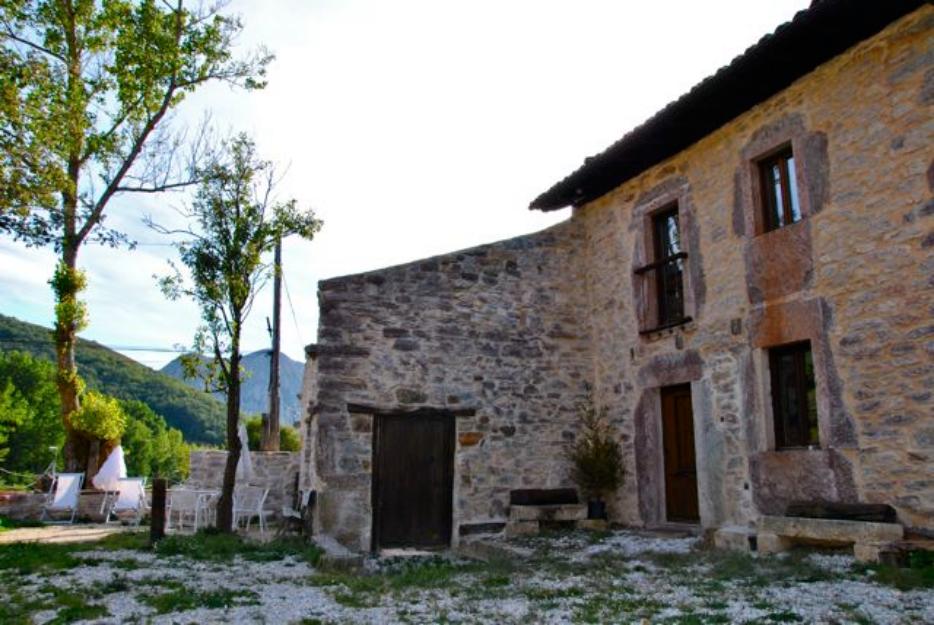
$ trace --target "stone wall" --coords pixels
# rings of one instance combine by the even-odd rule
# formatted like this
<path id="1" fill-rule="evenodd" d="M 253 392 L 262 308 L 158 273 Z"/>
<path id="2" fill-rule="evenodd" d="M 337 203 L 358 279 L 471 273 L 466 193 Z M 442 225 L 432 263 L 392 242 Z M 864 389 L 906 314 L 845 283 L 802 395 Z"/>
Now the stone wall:
<path id="1" fill-rule="evenodd" d="M 295 487 L 299 472 L 300 452 L 253 452 L 251 454 L 254 476 L 249 480 L 249 484 L 270 489 L 265 508 L 279 515 L 283 505 L 292 506 L 295 494 Z M 186 484 L 201 488 L 220 488 L 222 484 L 224 468 L 227 456 L 227 451 L 197 450 L 190 453 L 190 473 Z"/>
<path id="2" fill-rule="evenodd" d="M 43 506 L 47 500 L 47 493 L 41 493 L 21 491 L 0 492 L 0 516 L 6 517 L 18 520 L 37 520 L 41 518 Z M 76 520 L 99 522 L 104 520 L 105 514 L 101 514 L 101 506 L 103 502 L 103 492 L 95 490 L 83 490 L 79 496 Z M 54 513 L 53 519 L 63 519 L 68 517 L 63 513 Z"/>
<path id="3" fill-rule="evenodd" d="M 317 378 L 305 393 L 313 414 L 304 446 L 315 451 L 307 477 L 319 491 L 317 527 L 356 549 L 370 549 L 371 511 L 372 412 L 434 408 L 457 410 L 454 492 L 454 537 L 471 525 L 506 521 L 510 489 L 571 486 L 563 451 L 573 437 L 577 406 L 588 399 L 591 362 L 587 329 L 577 318 L 583 278 L 576 270 L 580 243 L 571 224 L 564 224 L 539 233 L 384 270 L 320 282 L 319 343 L 310 350 L 309 366 Z"/>
<path id="4" fill-rule="evenodd" d="M 627 452 L 629 487 L 620 492 L 614 507 L 614 517 L 637 525 L 661 521 L 658 457 L 658 387 L 691 381 L 703 525 L 751 525 L 761 512 L 780 512 L 791 498 L 818 498 L 890 503 L 905 524 L 934 529 L 934 421 L 932 414 L 934 331 L 932 320 L 934 142 L 932 32 L 934 9 L 925 7 L 836 58 L 681 153 L 573 213 L 572 220 L 583 228 L 589 269 L 589 312 L 594 334 L 594 400 L 615 415 Z M 646 262 L 646 215 L 675 201 L 679 203 L 687 262 L 687 312 L 695 321 L 676 330 L 640 336 L 639 281 L 631 270 Z M 821 450 L 774 451 L 765 349 L 804 338 L 811 341 L 816 371 Z M 763 235 L 757 221 L 755 158 L 787 142 L 794 148 L 804 221 Z"/>

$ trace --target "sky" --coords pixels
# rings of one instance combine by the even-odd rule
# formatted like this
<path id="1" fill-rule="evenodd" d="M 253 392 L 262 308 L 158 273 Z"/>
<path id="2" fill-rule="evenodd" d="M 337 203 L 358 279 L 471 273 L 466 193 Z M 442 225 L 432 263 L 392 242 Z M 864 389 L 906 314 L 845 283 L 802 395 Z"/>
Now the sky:
<path id="1" fill-rule="evenodd" d="M 531 200 L 607 146 L 807 6 L 808 0 L 605 0 L 233 0 L 226 10 L 240 15 L 245 26 L 237 47 L 242 53 L 264 44 L 276 54 L 265 90 L 247 93 L 220 85 L 208 87 L 182 102 L 172 124 L 193 124 L 207 112 L 221 133 L 245 131 L 255 137 L 261 156 L 274 162 L 283 176 L 276 193 L 280 199 L 294 198 L 325 221 L 315 241 L 286 240 L 283 261 L 287 297 L 282 304 L 282 348 L 292 359 L 303 360 L 303 346 L 315 341 L 317 322 L 316 284 L 321 279 L 376 269 L 540 230 L 569 217 L 569 209 L 548 213 L 527 210 Z M 107 225 L 121 228 L 140 244 L 135 250 L 85 247 L 78 264 L 88 272 L 90 325 L 80 336 L 114 347 L 148 366 L 159 368 L 177 355 L 169 350 L 190 345 L 199 319 L 192 302 L 165 300 L 152 276 L 165 274 L 175 253 L 168 239 L 145 228 L 143 215 L 167 221 L 186 196 L 171 194 L 157 197 L 123 197 L 111 204 Z M 56 262 L 50 250 L 28 249 L 0 235 L 0 313 L 51 326 L 54 302 L 47 283 Z M 271 315 L 271 288 L 261 293 L 243 334 L 247 352 L 269 347 L 265 316 Z"/>

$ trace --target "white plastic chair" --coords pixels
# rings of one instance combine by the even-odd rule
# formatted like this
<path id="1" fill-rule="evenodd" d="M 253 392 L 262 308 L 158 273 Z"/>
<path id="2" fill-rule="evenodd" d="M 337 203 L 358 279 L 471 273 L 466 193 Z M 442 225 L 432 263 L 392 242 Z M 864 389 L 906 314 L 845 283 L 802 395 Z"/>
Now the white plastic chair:
<path id="1" fill-rule="evenodd" d="M 145 478 L 119 478 L 116 495 L 107 513 L 106 522 L 110 523 L 112 515 L 117 520 L 119 513 L 134 512 L 134 525 L 138 526 L 147 507 L 145 489 Z"/>
<path id="2" fill-rule="evenodd" d="M 167 523 L 166 524 L 167 528 L 171 528 L 173 516 L 177 519 L 177 529 L 183 530 L 187 520 L 190 520 L 193 530 L 197 532 L 199 519 L 199 501 L 200 497 L 198 491 L 187 489 L 172 489 L 168 491 L 168 502 L 166 516 Z"/>
<path id="3" fill-rule="evenodd" d="M 42 520 L 48 519 L 52 522 L 73 524 L 78 508 L 78 502 L 81 489 L 83 485 L 84 473 L 59 473 L 54 476 L 47 500 L 43 507 Z M 71 512 L 70 520 L 65 521 L 51 521 L 50 512 L 67 512 Z"/>
<path id="4" fill-rule="evenodd" d="M 261 534 L 265 535 L 266 525 L 266 516 L 272 512 L 263 508 L 270 489 L 254 486 L 243 486 L 235 489 L 233 514 L 235 525 L 239 527 L 240 523 L 245 520 L 245 530 L 249 530 L 253 518 L 258 517 Z"/>

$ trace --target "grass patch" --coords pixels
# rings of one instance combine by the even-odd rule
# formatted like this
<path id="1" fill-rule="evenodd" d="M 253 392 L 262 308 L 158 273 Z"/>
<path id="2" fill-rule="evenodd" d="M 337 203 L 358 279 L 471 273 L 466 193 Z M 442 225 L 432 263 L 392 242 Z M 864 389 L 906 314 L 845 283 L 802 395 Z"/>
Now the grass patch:
<path id="1" fill-rule="evenodd" d="M 857 573 L 870 574 L 873 582 L 896 588 L 903 591 L 934 588 L 934 553 L 917 551 L 909 553 L 908 567 L 904 568 L 881 564 L 858 564 L 853 568 Z"/>
<path id="2" fill-rule="evenodd" d="M 137 597 L 140 602 L 150 606 L 160 614 L 186 611 L 201 608 L 216 609 L 247 605 L 259 605 L 258 595 L 255 591 L 245 590 L 219 589 L 211 591 L 195 591 L 186 588 L 183 588 L 155 595 L 138 595 Z"/>
<path id="3" fill-rule="evenodd" d="M 574 622 L 587 623 L 627 622 L 642 618 L 650 618 L 662 608 L 661 604 L 654 600 L 598 594 L 589 597 L 577 607 L 573 615 Z"/>
<path id="4" fill-rule="evenodd" d="M 0 570 L 10 570 L 22 575 L 27 575 L 46 570 L 61 570 L 68 569 L 81 565 L 81 560 L 74 555 L 76 550 L 74 545 L 27 543 L 13 543 L 0 546 Z"/>
<path id="5" fill-rule="evenodd" d="M 77 555 L 84 551 L 101 550 L 141 549 L 147 546 L 145 533 L 116 533 L 96 542 L 59 544 L 31 542 L 0 545 L 0 571 L 12 571 L 24 576 L 42 571 L 51 571 L 69 569 L 80 565 L 93 566 L 102 562 L 91 558 L 82 558 Z"/>
<path id="6" fill-rule="evenodd" d="M 9 531 L 9 530 L 19 528 L 42 527 L 46 524 L 37 520 L 19 520 L 13 519 L 0 515 L 0 532 Z"/>
<path id="7" fill-rule="evenodd" d="M 562 588 L 526 588 L 523 593 L 529 601 L 544 602 L 551 602 L 567 598 L 584 596 L 584 590 L 576 586 Z"/>
<path id="8" fill-rule="evenodd" d="M 702 588 L 710 592 L 719 592 L 724 582 L 736 582 L 755 587 L 765 587 L 779 581 L 790 582 L 805 582 L 830 581 L 839 578 L 836 574 L 825 570 L 810 560 L 806 551 L 794 551 L 782 556 L 757 557 L 743 552 L 716 550 L 686 553 L 645 553 L 644 558 L 664 570 L 667 575 L 696 578 L 702 573 L 703 581 Z"/>
<path id="9" fill-rule="evenodd" d="M 162 556 L 181 556 L 201 561 L 228 562 L 239 556 L 247 560 L 260 562 L 277 561 L 292 556 L 314 565 L 319 562 L 322 552 L 319 548 L 298 538 L 278 539 L 264 543 L 248 540 L 236 535 L 207 531 L 203 531 L 192 535 L 175 535 L 166 537 L 156 544 L 155 552 Z"/>
<path id="10" fill-rule="evenodd" d="M 61 625 L 81 620 L 85 620 L 94 619 L 109 615 L 109 613 L 105 606 L 96 604 L 89 603 L 86 598 L 77 593 L 65 592 L 61 592 L 56 595 L 55 601 L 59 609 L 56 615 L 47 625 Z"/>

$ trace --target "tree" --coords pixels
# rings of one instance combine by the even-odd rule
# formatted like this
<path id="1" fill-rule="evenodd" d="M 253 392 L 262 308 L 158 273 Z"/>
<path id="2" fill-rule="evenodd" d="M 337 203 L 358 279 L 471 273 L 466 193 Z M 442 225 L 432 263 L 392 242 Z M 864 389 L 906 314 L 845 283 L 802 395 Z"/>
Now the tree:
<path id="1" fill-rule="evenodd" d="M 103 225 L 112 199 L 121 194 L 158 193 L 196 183 L 200 163 L 211 156 L 205 126 L 189 141 L 183 132 L 171 133 L 166 122 L 169 113 L 189 94 L 205 83 L 219 81 L 251 89 L 264 87 L 265 68 L 272 58 L 264 49 L 238 60 L 232 56 L 233 40 L 243 28 L 238 18 L 220 14 L 221 4 L 191 12 L 180 0 L 6 0 L 0 3 L 0 229 L 31 246 L 52 246 L 60 257 L 51 282 L 55 297 L 55 339 L 61 414 L 66 433 L 65 457 L 68 470 L 84 469 L 91 442 L 76 432 L 70 421 L 80 408 L 80 390 L 75 361 L 76 335 L 87 325 L 87 310 L 79 296 L 87 281 L 77 264 L 79 251 L 88 241 L 115 246 L 130 242 L 124 234 Z"/>
<path id="2" fill-rule="evenodd" d="M 190 447 L 184 442 L 180 431 L 167 427 L 164 419 L 143 402 L 136 400 L 121 400 L 120 405 L 127 417 L 127 426 L 121 439 L 126 459 L 128 474 L 139 476 L 166 477 L 173 481 L 181 480 L 188 476 Z"/>
<path id="3" fill-rule="evenodd" d="M 63 443 L 64 433 L 60 414 L 59 399 L 55 383 L 55 366 L 50 362 L 19 351 L 0 351 L 0 389 L 10 383 L 29 406 L 29 415 L 14 427 L 9 433 L 9 453 L 2 461 L 4 468 L 15 473 L 25 474 L 41 472 L 57 455 Z M 0 414 L 4 414 L 4 408 L 0 407 Z"/>
<path id="4" fill-rule="evenodd" d="M 30 406 L 9 380 L 4 384 L 0 384 L 0 463 L 6 458 L 10 451 L 9 442 L 11 435 L 30 415 Z"/>
<path id="5" fill-rule="evenodd" d="M 193 353 L 182 360 L 187 374 L 206 376 L 212 387 L 207 390 L 226 393 L 226 439 L 228 452 L 217 516 L 218 529 L 232 531 L 232 500 L 236 469 L 241 451 L 238 428 L 240 416 L 241 358 L 241 332 L 256 295 L 275 268 L 262 260 L 280 239 L 296 234 L 310 241 L 322 225 L 313 212 L 298 210 L 296 201 L 274 202 L 272 196 L 276 181 L 272 163 L 258 159 L 254 143 L 243 133 L 225 143 L 218 159 L 206 172 L 189 209 L 181 212 L 190 224 L 186 230 L 174 230 L 149 222 L 156 231 L 182 237 L 183 241 L 176 244 L 181 261 L 192 277 L 187 283 L 176 266 L 174 274 L 160 280 L 162 289 L 169 298 L 190 297 L 200 306 L 202 324 L 194 338 Z M 213 356 L 205 363 L 201 355 L 206 352 Z"/>

